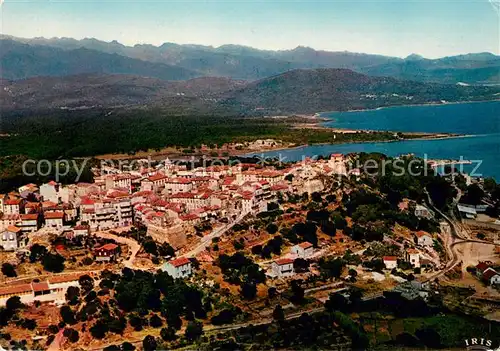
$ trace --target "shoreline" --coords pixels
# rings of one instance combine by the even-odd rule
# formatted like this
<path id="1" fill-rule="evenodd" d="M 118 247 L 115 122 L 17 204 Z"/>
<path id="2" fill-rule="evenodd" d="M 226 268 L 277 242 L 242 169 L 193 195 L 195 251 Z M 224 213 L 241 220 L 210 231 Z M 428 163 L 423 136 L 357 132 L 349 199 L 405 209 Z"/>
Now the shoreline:
<path id="1" fill-rule="evenodd" d="M 324 114 L 341 113 L 365 112 L 376 111 L 385 109 L 405 107 L 415 107 L 438 106 L 442 106 L 462 104 L 489 103 L 487 102 L 500 102 L 500 97 L 499 99 L 487 100 L 465 101 L 441 102 L 434 102 L 415 104 L 403 104 L 399 105 L 383 106 L 375 108 L 363 109 L 357 109 L 342 111 L 323 111 L 315 113 L 314 116 L 318 118 L 323 118 L 327 120 L 332 120 L 323 116 Z"/>
<path id="2" fill-rule="evenodd" d="M 255 153 L 246 153 L 237 155 L 235 156 L 242 157 L 251 157 L 256 156 L 260 153 L 263 154 L 271 152 L 287 150 L 292 150 L 299 149 L 312 146 L 337 145 L 358 144 L 383 143 L 397 143 L 416 140 L 417 141 L 423 141 L 440 140 L 453 139 L 475 137 L 478 135 L 470 135 L 464 134 L 462 135 L 458 135 L 442 136 L 434 137 L 429 135 L 415 138 L 405 138 L 398 140 L 361 141 L 343 142 L 333 143 L 329 142 L 325 143 L 316 143 L 297 145 L 299 146 L 286 147 L 270 150 L 265 150 L 255 151 Z"/>

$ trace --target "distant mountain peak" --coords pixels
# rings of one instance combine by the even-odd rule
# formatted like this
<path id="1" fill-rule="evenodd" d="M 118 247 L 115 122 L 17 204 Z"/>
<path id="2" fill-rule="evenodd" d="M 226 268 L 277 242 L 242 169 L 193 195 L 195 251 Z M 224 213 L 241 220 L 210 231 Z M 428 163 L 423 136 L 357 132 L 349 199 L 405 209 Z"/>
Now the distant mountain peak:
<path id="1" fill-rule="evenodd" d="M 415 61 L 424 60 L 425 58 L 421 55 L 414 53 L 413 53 L 409 55 L 405 58 L 405 60 L 410 61 Z"/>

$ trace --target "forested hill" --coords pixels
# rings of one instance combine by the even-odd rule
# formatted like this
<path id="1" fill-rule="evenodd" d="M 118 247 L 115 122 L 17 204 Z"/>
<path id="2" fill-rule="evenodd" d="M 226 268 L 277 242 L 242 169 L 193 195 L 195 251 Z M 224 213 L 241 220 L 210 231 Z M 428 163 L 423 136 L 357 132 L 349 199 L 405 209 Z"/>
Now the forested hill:
<path id="1" fill-rule="evenodd" d="M 300 69 L 252 82 L 213 77 L 196 78 L 184 81 L 167 81 L 153 78 L 125 75 L 85 74 L 76 76 L 58 77 L 40 77 L 16 81 L 1 80 L 0 85 L 0 96 L 3 112 L 16 111 L 31 111 L 57 109 L 75 109 L 139 107 L 149 108 L 159 107 L 174 114 L 192 113 L 197 114 L 253 115 L 258 114 L 301 113 L 313 113 L 323 111 L 362 109 L 396 105 L 483 100 L 491 100 L 500 97 L 500 87 L 446 85 L 397 80 L 393 78 L 368 76 L 345 69 Z"/>
<path id="2" fill-rule="evenodd" d="M 224 103 L 244 111 L 264 111 L 268 113 L 312 113 L 320 111 L 339 111 L 374 108 L 386 106 L 415 104 L 481 100 L 489 100 L 499 98 L 500 87 L 475 87 L 467 86 L 434 84 L 400 80 L 384 77 L 372 77 L 354 72 L 346 69 L 315 69 L 313 70 L 296 70 L 250 83 L 245 86 L 230 93 Z"/>

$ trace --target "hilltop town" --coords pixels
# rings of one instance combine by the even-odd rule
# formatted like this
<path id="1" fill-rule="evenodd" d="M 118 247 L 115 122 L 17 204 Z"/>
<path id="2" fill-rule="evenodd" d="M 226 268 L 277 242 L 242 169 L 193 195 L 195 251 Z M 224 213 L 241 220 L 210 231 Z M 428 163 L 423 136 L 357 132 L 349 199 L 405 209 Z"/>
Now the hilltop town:
<path id="1" fill-rule="evenodd" d="M 28 184 L 0 197 L 0 238 L 2 269 L 0 292 L 0 344 L 32 349 L 97 349 L 118 350 L 175 348 L 193 344 L 210 349 L 230 345 L 245 349 L 259 337 L 277 348 L 322 341 L 325 348 L 342 349 L 385 343 L 410 344 L 415 341 L 428 342 L 421 334 L 433 323 L 445 326 L 456 322 L 454 313 L 499 320 L 500 251 L 498 209 L 500 189 L 493 180 L 475 179 L 463 174 L 436 176 L 429 164 L 408 154 L 399 158 L 406 166 L 416 165 L 432 173 L 396 177 L 392 168 L 384 175 L 367 171 L 367 154 L 334 154 L 329 157 L 280 164 L 277 160 L 227 159 L 222 162 L 155 161 L 137 160 L 134 167 L 105 166 L 93 168 L 94 182 L 64 185 L 52 180 L 44 184 Z M 397 325 L 400 314 L 421 318 L 411 332 Z M 283 340 L 273 330 L 275 324 L 290 333 L 311 324 L 310 336 L 303 331 Z M 457 341 L 438 335 L 440 346 L 454 346 Z M 448 313 L 440 319 L 426 319 L 437 311 Z M 337 327 L 323 330 L 321 318 Z M 379 317 L 370 316 L 376 309 Z M 474 327 L 482 329 L 482 321 Z"/>

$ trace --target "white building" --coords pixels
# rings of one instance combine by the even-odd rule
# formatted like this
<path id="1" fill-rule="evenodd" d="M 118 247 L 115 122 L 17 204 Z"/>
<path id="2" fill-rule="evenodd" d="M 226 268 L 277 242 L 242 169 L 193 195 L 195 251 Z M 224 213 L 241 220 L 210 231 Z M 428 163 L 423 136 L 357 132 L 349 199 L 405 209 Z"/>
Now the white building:
<path id="1" fill-rule="evenodd" d="M 386 269 L 391 270 L 395 268 L 397 268 L 397 257 L 395 256 L 384 256 L 383 259 L 384 264 L 386 268 Z"/>
<path id="2" fill-rule="evenodd" d="M 16 215 L 20 214 L 24 206 L 24 201 L 21 199 L 6 199 L 3 204 L 3 210 L 5 215 Z"/>
<path id="3" fill-rule="evenodd" d="M 419 204 L 417 204 L 414 212 L 415 216 L 422 218 L 426 218 L 428 219 L 432 218 L 432 214 L 429 209 L 426 208 L 426 207 Z"/>
<path id="4" fill-rule="evenodd" d="M 433 244 L 433 239 L 431 235 L 428 233 L 424 231 L 419 231 L 416 233 L 417 241 L 418 245 L 432 247 L 434 243 Z"/>
<path id="5" fill-rule="evenodd" d="M 169 261 L 164 264 L 161 269 L 166 272 L 175 279 L 188 277 L 192 274 L 192 270 L 191 261 L 187 258 L 179 258 L 174 260 Z"/>
<path id="6" fill-rule="evenodd" d="M 64 212 L 58 211 L 54 212 L 46 212 L 44 215 L 45 221 L 45 225 L 49 227 L 57 228 L 61 228 L 64 224 Z"/>
<path id="7" fill-rule="evenodd" d="M 420 267 L 420 255 L 419 251 L 412 248 L 409 249 L 405 251 L 405 260 L 410 263 L 415 267 Z"/>
<path id="8" fill-rule="evenodd" d="M 21 222 L 19 225 L 23 232 L 34 232 L 38 230 L 39 226 L 39 214 L 37 213 L 32 213 L 28 214 L 21 214 Z"/>
<path id="9" fill-rule="evenodd" d="M 80 236 L 88 236 L 90 233 L 90 226 L 86 225 L 78 225 L 74 227 L 73 228 L 73 233 L 75 237 Z"/>
<path id="10" fill-rule="evenodd" d="M 313 245 L 309 242 L 304 242 L 297 245 L 293 246 L 291 251 L 299 257 L 302 258 L 307 258 L 311 256 L 312 256 L 314 250 Z"/>
<path id="11" fill-rule="evenodd" d="M 0 246 L 6 251 L 13 251 L 26 246 L 27 240 L 23 235 L 21 229 L 14 226 L 10 226 L 1 232 L 0 233 Z"/>
<path id="12" fill-rule="evenodd" d="M 328 166 L 332 169 L 332 173 L 335 174 L 343 175 L 347 175 L 347 169 L 345 159 L 343 155 L 341 154 L 332 154 L 329 161 L 328 162 Z"/>
<path id="13" fill-rule="evenodd" d="M 11 284 L 4 287 L 0 287 L 0 306 L 4 306 L 9 298 L 15 296 L 19 296 L 22 303 L 27 304 L 33 303 L 35 301 L 48 301 L 65 302 L 65 296 L 67 289 L 71 286 L 79 287 L 79 280 L 80 274 L 69 274 L 67 275 L 57 275 L 50 277 L 46 280 L 39 282 L 34 282 L 26 284 Z"/>
<path id="14" fill-rule="evenodd" d="M 279 259 L 274 261 L 272 264 L 272 271 L 275 277 L 283 277 L 290 276 L 294 274 L 294 270 L 293 265 L 294 260 L 289 258 L 282 258 L 284 259 Z"/>

